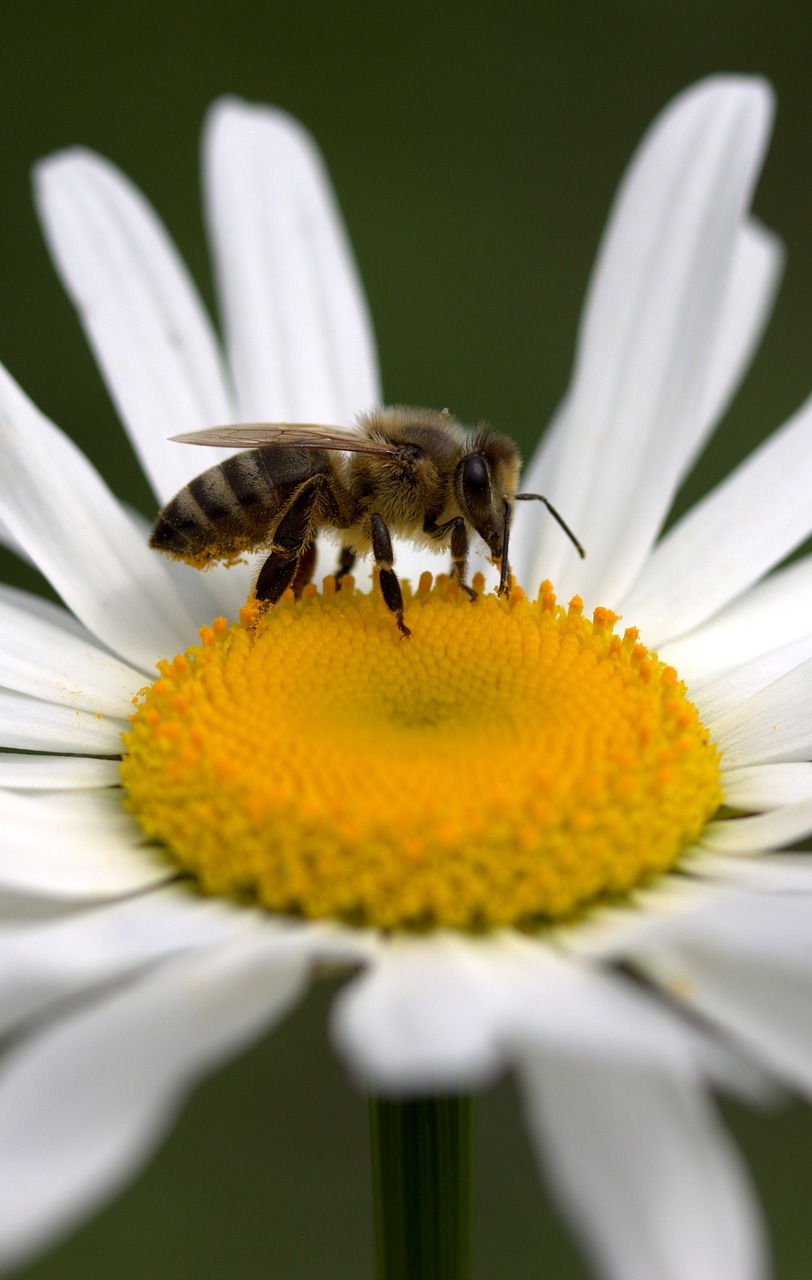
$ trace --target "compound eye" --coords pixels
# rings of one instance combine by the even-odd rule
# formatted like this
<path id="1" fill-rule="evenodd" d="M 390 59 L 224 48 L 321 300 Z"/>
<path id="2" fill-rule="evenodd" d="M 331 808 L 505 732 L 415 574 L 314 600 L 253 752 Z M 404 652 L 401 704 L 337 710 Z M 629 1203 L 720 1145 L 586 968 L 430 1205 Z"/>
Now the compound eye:
<path id="1" fill-rule="evenodd" d="M 489 468 L 485 459 L 481 454 L 476 453 L 468 456 L 464 459 L 462 469 L 462 486 L 464 497 L 472 507 L 479 508 L 490 503 L 490 483 Z"/>

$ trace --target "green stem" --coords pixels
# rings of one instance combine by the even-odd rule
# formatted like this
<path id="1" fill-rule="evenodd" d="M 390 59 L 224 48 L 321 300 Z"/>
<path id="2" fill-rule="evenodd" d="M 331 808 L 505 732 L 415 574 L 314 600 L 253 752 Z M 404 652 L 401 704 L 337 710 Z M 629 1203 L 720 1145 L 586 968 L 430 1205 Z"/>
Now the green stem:
<path id="1" fill-rule="evenodd" d="M 465 1095 L 400 1101 L 370 1098 L 370 1127 L 378 1280 L 470 1280 L 470 1260 L 473 1099 Z"/>

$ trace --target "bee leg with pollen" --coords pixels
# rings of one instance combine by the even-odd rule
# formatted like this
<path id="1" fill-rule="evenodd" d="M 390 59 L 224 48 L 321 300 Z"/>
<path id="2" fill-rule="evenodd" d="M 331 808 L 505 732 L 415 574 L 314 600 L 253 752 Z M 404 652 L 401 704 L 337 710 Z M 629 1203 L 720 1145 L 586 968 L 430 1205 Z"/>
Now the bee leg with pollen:
<path id="1" fill-rule="evenodd" d="M 260 605 L 268 606 L 278 602 L 286 589 L 291 586 L 298 595 L 311 578 L 315 562 L 315 547 L 313 541 L 312 516 L 321 483 L 317 477 L 300 488 L 275 531 L 271 553 L 262 565 L 255 587 L 255 597 Z"/>
<path id="2" fill-rule="evenodd" d="M 400 582 L 393 568 L 393 553 L 390 535 L 386 523 L 378 513 L 371 516 L 371 536 L 373 555 L 379 571 L 379 580 L 381 592 L 386 605 L 396 616 L 397 624 L 404 638 L 410 637 L 412 633 L 406 625 L 404 619 L 403 597 Z"/>

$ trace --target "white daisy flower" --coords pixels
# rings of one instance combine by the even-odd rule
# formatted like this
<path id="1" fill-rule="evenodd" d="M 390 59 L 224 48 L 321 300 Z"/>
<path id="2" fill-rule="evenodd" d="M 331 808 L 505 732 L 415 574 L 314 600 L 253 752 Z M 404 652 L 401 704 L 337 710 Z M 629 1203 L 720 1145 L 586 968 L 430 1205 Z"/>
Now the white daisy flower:
<path id="1" fill-rule="evenodd" d="M 717 77 L 690 89 L 669 106 L 644 139 L 617 196 L 588 293 L 571 387 L 523 482 L 549 496 L 589 549 L 584 563 L 540 508 L 518 510 L 512 546 L 517 581 L 541 588 L 471 602 L 424 580 L 406 600 L 413 640 L 403 642 L 377 595 L 328 588 L 234 625 L 251 583 L 247 567 L 199 573 L 148 550 L 146 523 L 119 503 L 78 450 L 0 370 L 0 522 L 5 540 L 42 570 L 67 607 L 0 588 L 0 812 L 0 1025 L 14 1038 L 0 1065 L 0 1259 L 6 1271 L 57 1240 L 137 1174 L 198 1080 L 279 1022 L 321 964 L 346 966 L 350 975 L 332 1012 L 333 1043 L 364 1087 L 377 1096 L 457 1093 L 514 1070 L 542 1168 L 601 1275 L 626 1280 L 754 1280 L 768 1271 L 761 1220 L 747 1174 L 713 1110 L 714 1086 L 758 1098 L 775 1083 L 812 1091 L 812 866 L 807 856 L 780 852 L 812 832 L 812 556 L 773 571 L 812 531 L 812 405 L 805 406 L 658 542 L 673 496 L 737 387 L 766 321 L 782 257 L 777 241 L 747 213 L 772 114 L 770 90 L 759 80 Z M 50 157 L 37 170 L 37 197 L 49 244 L 159 505 L 201 469 L 200 451 L 166 442 L 169 435 L 240 420 L 346 423 L 381 401 L 371 330 L 349 250 L 320 159 L 307 135 L 286 114 L 225 99 L 214 106 L 204 132 L 206 204 L 223 314 L 225 355 L 170 240 L 143 198 L 109 162 L 81 149 Z M 425 556 L 397 547 L 400 573 L 425 569 Z M 245 890 L 269 910 L 234 901 Z"/>

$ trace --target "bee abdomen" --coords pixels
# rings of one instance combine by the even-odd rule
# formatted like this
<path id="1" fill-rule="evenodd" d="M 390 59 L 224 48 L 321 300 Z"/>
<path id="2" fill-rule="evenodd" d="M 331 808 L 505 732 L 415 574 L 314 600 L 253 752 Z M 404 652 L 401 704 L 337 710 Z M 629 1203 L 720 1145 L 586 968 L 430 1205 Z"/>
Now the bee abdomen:
<path id="1" fill-rule="evenodd" d="M 278 503 L 266 469 L 262 464 L 255 449 L 234 457 L 205 471 L 177 494 L 159 513 L 150 537 L 150 547 L 199 566 L 215 560 L 227 560 L 238 556 L 264 540 Z"/>

